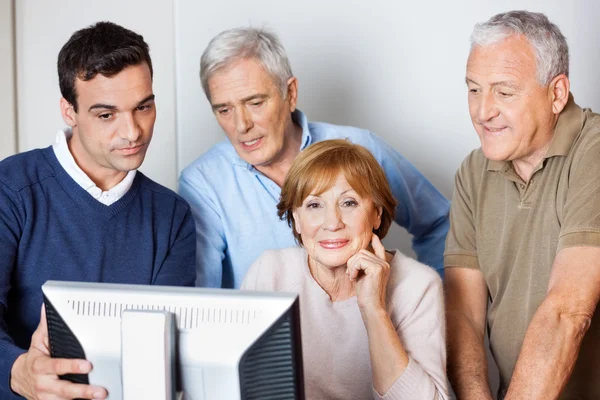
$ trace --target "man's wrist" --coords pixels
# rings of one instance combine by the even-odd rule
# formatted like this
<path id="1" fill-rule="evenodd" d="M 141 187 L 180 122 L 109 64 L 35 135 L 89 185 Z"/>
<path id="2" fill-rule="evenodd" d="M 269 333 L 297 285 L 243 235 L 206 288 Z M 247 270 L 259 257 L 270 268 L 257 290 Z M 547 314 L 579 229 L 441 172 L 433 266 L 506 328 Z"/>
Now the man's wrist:
<path id="1" fill-rule="evenodd" d="M 10 388 L 14 393 L 21 394 L 21 387 L 20 382 L 22 381 L 21 376 L 22 378 L 22 372 L 25 361 L 25 356 L 26 358 L 27 353 L 22 353 L 24 354 L 19 355 L 13 364 L 10 374 Z"/>
<path id="2" fill-rule="evenodd" d="M 473 400 L 493 400 L 493 397 L 487 379 L 477 377 L 476 374 L 472 374 L 470 381 L 467 377 L 467 382 L 463 382 L 463 384 L 459 386 L 459 384 L 453 385 L 452 386 L 458 399 Z"/>

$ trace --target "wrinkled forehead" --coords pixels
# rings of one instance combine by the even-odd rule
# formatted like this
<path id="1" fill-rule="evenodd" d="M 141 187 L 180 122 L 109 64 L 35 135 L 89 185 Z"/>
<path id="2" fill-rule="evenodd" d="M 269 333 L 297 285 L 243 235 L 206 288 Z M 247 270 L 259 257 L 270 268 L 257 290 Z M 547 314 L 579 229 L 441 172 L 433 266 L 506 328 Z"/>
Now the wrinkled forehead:
<path id="1" fill-rule="evenodd" d="M 468 58 L 466 70 L 467 77 L 475 80 L 488 78 L 492 76 L 506 76 L 515 79 L 536 78 L 536 58 L 533 48 L 527 39 L 523 36 L 512 35 L 495 43 L 484 45 L 477 45 L 473 46 Z"/>
<path id="2" fill-rule="evenodd" d="M 239 98 L 269 91 L 276 87 L 274 80 L 257 59 L 238 59 L 214 71 L 208 79 L 208 85 L 212 103 L 218 103 L 232 101 L 230 97 Z"/>

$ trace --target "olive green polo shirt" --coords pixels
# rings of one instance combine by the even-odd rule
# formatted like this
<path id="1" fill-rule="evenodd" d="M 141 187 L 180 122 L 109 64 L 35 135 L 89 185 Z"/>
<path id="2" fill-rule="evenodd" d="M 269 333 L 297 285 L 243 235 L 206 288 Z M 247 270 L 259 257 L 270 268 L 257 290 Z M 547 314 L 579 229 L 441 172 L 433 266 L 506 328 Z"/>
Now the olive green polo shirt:
<path id="1" fill-rule="evenodd" d="M 448 234 L 444 259 L 446 268 L 457 267 L 480 269 L 485 277 L 491 304 L 487 317 L 491 351 L 500 371 L 500 392 L 505 391 L 510 381 L 529 323 L 546 295 L 552 264 L 559 249 L 576 246 L 600 246 L 600 116 L 577 106 L 571 95 L 569 101 L 559 117 L 548 152 L 527 184 L 516 174 L 510 162 L 499 162 L 486 159 L 481 149 L 473 151 L 464 161 L 456 174 L 454 195 L 450 215 L 451 226 Z M 592 320 L 592 325 L 585 338 L 572 376 L 560 399 L 600 399 L 600 313 L 596 312 Z"/>

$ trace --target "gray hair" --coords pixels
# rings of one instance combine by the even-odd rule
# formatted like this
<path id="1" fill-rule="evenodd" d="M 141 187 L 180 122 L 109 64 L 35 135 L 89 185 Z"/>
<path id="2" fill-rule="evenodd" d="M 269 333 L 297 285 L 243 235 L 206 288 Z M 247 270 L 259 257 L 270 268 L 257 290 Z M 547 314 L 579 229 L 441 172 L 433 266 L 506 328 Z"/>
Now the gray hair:
<path id="1" fill-rule="evenodd" d="M 561 74 L 569 75 L 569 52 L 566 40 L 557 25 L 551 23 L 544 14 L 526 11 L 511 11 L 504 13 L 497 14 L 485 22 L 476 24 L 471 35 L 471 51 L 476 46 L 487 46 L 498 42 L 512 35 L 523 35 L 530 43 L 536 56 L 537 76 L 538 82 L 544 86 L 548 85 L 553 78 Z"/>
<path id="2" fill-rule="evenodd" d="M 210 102 L 209 80 L 215 73 L 241 59 L 256 59 L 271 77 L 285 99 L 287 95 L 287 81 L 293 76 L 290 64 L 282 44 L 275 34 L 263 28 L 237 28 L 221 32 L 211 40 L 200 58 L 200 78 L 203 89 Z"/>

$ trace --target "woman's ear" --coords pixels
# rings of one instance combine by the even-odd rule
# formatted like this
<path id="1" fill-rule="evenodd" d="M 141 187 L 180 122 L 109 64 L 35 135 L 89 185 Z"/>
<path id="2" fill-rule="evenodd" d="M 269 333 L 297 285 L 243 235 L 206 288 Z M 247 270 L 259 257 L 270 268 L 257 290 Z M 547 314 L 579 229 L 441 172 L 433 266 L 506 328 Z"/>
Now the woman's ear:
<path id="1" fill-rule="evenodd" d="M 374 230 L 379 229 L 379 228 L 381 225 L 382 217 L 382 213 L 383 209 L 382 206 L 378 206 L 376 209 L 377 214 L 376 217 L 374 221 L 373 228 Z"/>
<path id="2" fill-rule="evenodd" d="M 294 221 L 294 226 L 297 234 L 301 234 L 299 219 L 298 215 L 296 211 L 295 210 L 292 214 Z"/>

